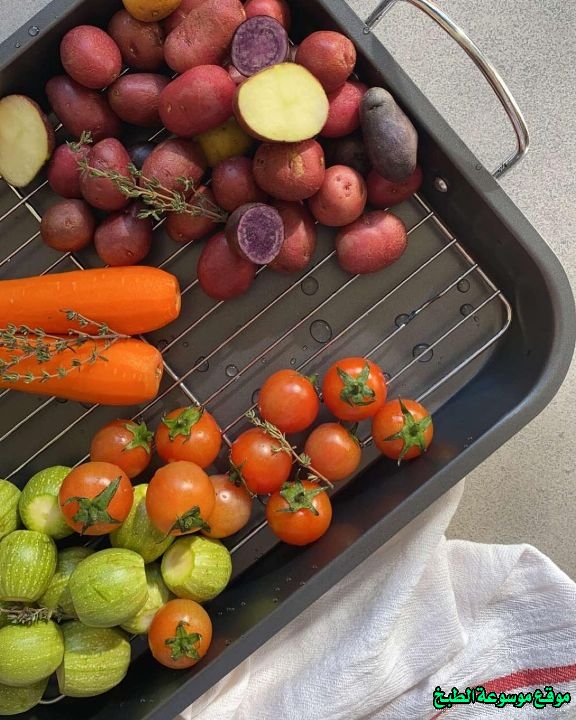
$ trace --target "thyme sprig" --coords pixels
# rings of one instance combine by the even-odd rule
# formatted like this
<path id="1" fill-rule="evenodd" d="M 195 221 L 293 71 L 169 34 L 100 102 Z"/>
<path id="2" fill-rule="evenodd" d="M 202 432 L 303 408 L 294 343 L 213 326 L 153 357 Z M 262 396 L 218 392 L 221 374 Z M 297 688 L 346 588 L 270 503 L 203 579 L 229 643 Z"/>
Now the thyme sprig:
<path id="1" fill-rule="evenodd" d="M 0 615 L 5 615 L 9 624 L 30 625 L 40 621 L 46 621 L 53 619 L 57 621 L 61 619 L 61 615 L 57 610 L 44 607 L 32 607 L 14 604 L 10 605 L 0 606 Z"/>
<path id="2" fill-rule="evenodd" d="M 333 483 L 311 465 L 311 457 L 304 453 L 298 453 L 295 447 L 291 445 L 284 434 L 273 424 L 260 418 L 253 409 L 245 412 L 245 416 L 251 424 L 262 429 L 274 439 L 278 441 L 281 447 L 279 451 L 284 452 L 291 455 L 295 461 L 299 465 L 307 472 L 307 479 L 314 482 L 322 482 L 326 484 L 332 489 Z"/>

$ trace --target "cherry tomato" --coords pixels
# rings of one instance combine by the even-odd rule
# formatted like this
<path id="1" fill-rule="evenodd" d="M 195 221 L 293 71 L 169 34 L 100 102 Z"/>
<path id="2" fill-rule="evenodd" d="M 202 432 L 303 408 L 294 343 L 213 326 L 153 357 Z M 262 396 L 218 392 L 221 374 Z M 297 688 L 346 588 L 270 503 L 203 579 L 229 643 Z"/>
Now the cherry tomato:
<path id="1" fill-rule="evenodd" d="M 372 420 L 372 436 L 376 446 L 386 457 L 400 461 L 414 458 L 419 456 L 428 448 L 433 437 L 433 424 L 432 419 L 427 409 L 418 402 L 408 399 L 396 399 L 385 403 Z"/>
<path id="2" fill-rule="evenodd" d="M 230 460 L 233 468 L 239 472 L 248 490 L 254 494 L 265 494 L 274 492 L 279 489 L 288 478 L 292 468 L 292 456 L 284 451 L 279 441 L 271 437 L 264 429 L 254 427 L 247 430 L 240 434 L 232 444 L 230 454 Z"/>
<path id="3" fill-rule="evenodd" d="M 271 495 L 266 505 L 266 518 L 273 533 L 280 539 L 289 544 L 298 545 L 306 545 L 316 540 L 324 534 L 330 525 L 332 517 L 332 507 L 326 489 L 316 483 L 306 480 L 286 483 L 281 490 Z"/>
<path id="4" fill-rule="evenodd" d="M 208 467 L 216 458 L 220 450 L 222 441 L 220 428 L 212 415 L 203 408 L 196 406 L 176 408 L 168 413 L 162 420 L 155 433 L 155 444 L 157 453 L 164 462 L 183 460 L 193 462 L 203 468 Z"/>
<path id="5" fill-rule="evenodd" d="M 387 385 L 383 374 L 379 367 L 369 360 L 361 357 L 350 357 L 339 360 L 330 367 L 324 377 L 322 388 L 323 400 L 327 407 L 338 419 L 356 422 L 374 416 L 386 400 L 387 390 Z"/>
<path id="6" fill-rule="evenodd" d="M 146 508 L 150 521 L 158 530 L 166 535 L 179 535 L 196 532 L 206 526 L 206 522 L 214 507 L 215 501 L 215 494 L 213 486 L 204 470 L 196 464 L 188 461 L 175 461 L 159 468 L 150 481 L 146 495 Z"/>
<path id="7" fill-rule="evenodd" d="M 331 422 L 318 425 L 310 434 L 306 440 L 304 447 L 304 453 L 310 457 L 312 467 L 329 481 L 336 482 L 346 478 L 356 471 L 361 461 L 361 449 L 359 441 L 353 433 L 338 423 Z"/>
<path id="8" fill-rule="evenodd" d="M 243 485 L 236 485 L 227 474 L 209 476 L 215 491 L 215 503 L 214 508 L 208 517 L 207 522 L 209 529 L 202 530 L 202 534 L 212 538 L 222 538 L 227 537 L 237 532 L 246 525 L 251 515 L 253 499 Z"/>
<path id="9" fill-rule="evenodd" d="M 90 447 L 90 460 L 107 462 L 120 466 L 131 480 L 147 468 L 151 459 L 151 450 L 153 434 L 148 429 L 144 422 L 137 424 L 127 419 L 116 419 L 104 425 L 93 436 Z"/>
<path id="10" fill-rule="evenodd" d="M 93 536 L 106 534 L 116 529 L 128 517 L 133 501 L 133 487 L 127 475 L 119 466 L 106 462 L 94 462 L 90 461 L 79 465 L 71 470 L 64 479 L 59 492 L 59 504 L 67 524 L 80 534 Z"/>
<path id="11" fill-rule="evenodd" d="M 169 601 L 158 610 L 153 618 L 148 631 L 148 643 L 153 656 L 158 662 L 172 669 L 181 669 L 191 667 L 204 657 L 209 648 L 212 638 L 212 622 L 206 610 L 194 600 L 177 598 Z"/>
<path id="12" fill-rule="evenodd" d="M 312 380 L 298 372 L 290 369 L 277 371 L 266 379 L 260 390 L 258 400 L 258 408 L 260 416 L 274 425 L 283 433 L 293 433 L 302 431 L 311 425 L 318 415 L 320 404 L 319 399 Z"/>

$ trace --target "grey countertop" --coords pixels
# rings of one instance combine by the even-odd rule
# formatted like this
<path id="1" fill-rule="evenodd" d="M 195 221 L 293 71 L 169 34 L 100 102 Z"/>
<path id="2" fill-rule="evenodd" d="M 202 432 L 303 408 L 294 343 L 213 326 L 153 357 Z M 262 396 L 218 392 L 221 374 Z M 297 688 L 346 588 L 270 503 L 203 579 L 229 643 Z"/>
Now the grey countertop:
<path id="1" fill-rule="evenodd" d="M 464 0 L 437 0 L 437 4 L 465 29 L 501 73 L 525 115 L 531 135 L 531 148 L 524 161 L 501 180 L 501 185 L 558 256 L 576 287 L 576 254 L 574 232 L 576 225 L 576 115 L 574 111 L 576 94 L 576 41 L 576 4 L 558 0 L 485 0 L 481 4 Z M 576 561 L 574 519 L 576 515 L 575 430 L 576 366 L 574 362 L 558 395 L 542 413 L 466 478 L 464 497 L 449 530 L 450 535 L 482 542 L 531 543 L 545 553 L 576 580 Z M 458 133 L 490 169 L 513 149 L 513 132 L 484 80 L 461 50 L 414 7 L 400 2 L 382 21 L 376 32 Z M 0 40 L 6 38 L 46 4 L 48 0 L 20 0 L 16 4 L 5 1 L 0 6 Z M 377 3 L 372 0 L 348 0 L 353 9 L 365 18 Z"/>

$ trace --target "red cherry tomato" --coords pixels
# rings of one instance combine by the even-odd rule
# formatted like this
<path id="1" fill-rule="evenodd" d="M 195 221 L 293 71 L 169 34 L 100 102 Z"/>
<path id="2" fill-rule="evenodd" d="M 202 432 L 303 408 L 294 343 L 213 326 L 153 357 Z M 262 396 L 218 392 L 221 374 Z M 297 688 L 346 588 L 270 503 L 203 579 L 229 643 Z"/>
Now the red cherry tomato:
<path id="1" fill-rule="evenodd" d="M 386 403 L 372 419 L 372 436 L 376 446 L 385 456 L 398 461 L 412 459 L 422 454 L 429 446 L 433 437 L 433 424 L 432 419 L 427 409 L 418 402 L 408 399 L 396 399 Z"/>
<path id="2" fill-rule="evenodd" d="M 330 525 L 332 517 L 332 507 L 326 489 L 311 481 L 305 480 L 288 483 L 279 491 L 271 495 L 266 505 L 266 518 L 271 529 L 278 538 L 289 544 L 298 545 L 306 545 L 316 540 L 324 534 Z"/>
<path id="3" fill-rule="evenodd" d="M 131 479 L 143 472 L 149 465 L 151 458 L 151 450 L 153 434 L 148 429 L 144 421 L 138 424 L 126 419 L 116 419 L 102 426 L 93 436 L 90 447 L 90 460 L 95 461 L 109 462 L 122 468 Z"/>
<path id="4" fill-rule="evenodd" d="M 212 638 L 212 622 L 206 610 L 194 600 L 177 598 L 169 601 L 156 612 L 148 630 L 148 643 L 153 656 L 156 660 L 167 667 L 174 669 L 182 669 L 191 667 L 204 657 L 209 648 Z"/>
<path id="5" fill-rule="evenodd" d="M 201 531 L 203 535 L 213 538 L 224 538 L 236 533 L 246 525 L 250 518 L 252 509 L 253 499 L 243 485 L 236 485 L 227 474 L 209 476 L 215 491 L 215 505 L 207 520 L 209 528 Z"/>
<path id="6" fill-rule="evenodd" d="M 254 494 L 265 494 L 274 492 L 279 489 L 288 478 L 292 469 L 292 456 L 284 451 L 279 441 L 273 438 L 261 428 L 253 427 L 240 434 L 232 444 L 230 454 L 230 460 L 232 465 L 240 474 L 248 490 Z"/>
<path id="7" fill-rule="evenodd" d="M 310 434 L 305 442 L 304 453 L 309 456 L 312 467 L 325 478 L 333 483 L 342 480 L 353 474 L 361 463 L 361 449 L 359 441 L 354 434 L 339 423 L 330 422 L 318 425 Z"/>
<path id="8" fill-rule="evenodd" d="M 322 386 L 323 400 L 327 407 L 338 419 L 356 422 L 373 416 L 385 402 L 387 393 L 387 385 L 383 374 L 379 367 L 369 360 L 362 357 L 348 357 L 340 360 L 333 364 L 325 374 Z"/>
<path id="9" fill-rule="evenodd" d="M 209 412 L 198 406 L 190 406 L 175 409 L 171 411 L 162 419 L 155 433 L 155 444 L 157 453 L 164 462 L 170 462 L 184 460 L 195 463 L 203 468 L 208 467 L 216 458 L 220 450 L 222 441 L 220 428 L 214 418 Z"/>
<path id="10" fill-rule="evenodd" d="M 261 417 L 274 425 L 283 433 L 295 433 L 304 430 L 312 424 L 318 415 L 320 404 L 318 396 L 311 379 L 294 370 L 284 369 L 269 376 L 260 389 L 258 400 L 258 409 Z"/>

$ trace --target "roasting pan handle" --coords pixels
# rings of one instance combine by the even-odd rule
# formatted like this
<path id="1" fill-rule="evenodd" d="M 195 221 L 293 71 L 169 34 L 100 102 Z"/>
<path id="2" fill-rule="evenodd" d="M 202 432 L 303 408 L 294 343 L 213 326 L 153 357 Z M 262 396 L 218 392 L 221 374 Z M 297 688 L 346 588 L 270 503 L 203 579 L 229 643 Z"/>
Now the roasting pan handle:
<path id="1" fill-rule="evenodd" d="M 529 146 L 529 136 L 528 129 L 523 116 L 517 104 L 500 75 L 491 63 L 477 46 L 460 27 L 455 24 L 447 15 L 428 0 L 405 0 L 418 8 L 431 18 L 457 42 L 474 62 L 486 79 L 496 94 L 511 122 L 516 136 L 517 144 L 516 150 L 495 169 L 492 174 L 495 178 L 499 178 L 521 159 L 527 151 Z M 384 15 L 399 0 L 382 0 L 364 22 L 366 34 L 371 32 Z"/>

